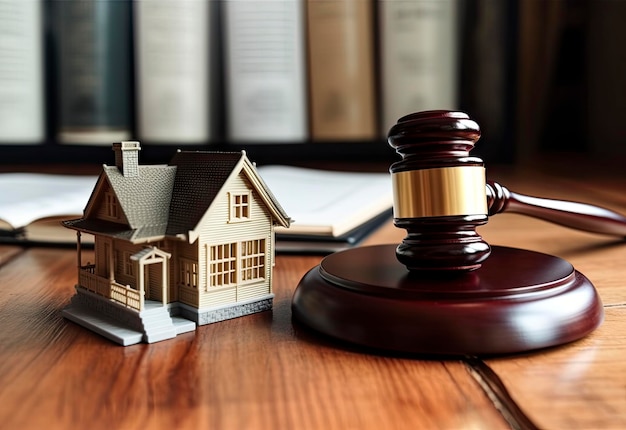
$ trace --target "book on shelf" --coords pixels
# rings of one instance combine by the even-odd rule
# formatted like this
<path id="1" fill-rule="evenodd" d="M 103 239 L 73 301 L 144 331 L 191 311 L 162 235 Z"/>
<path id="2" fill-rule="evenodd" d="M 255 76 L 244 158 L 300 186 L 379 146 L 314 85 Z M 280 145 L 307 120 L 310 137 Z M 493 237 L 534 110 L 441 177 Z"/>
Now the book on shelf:
<path id="1" fill-rule="evenodd" d="M 617 155 L 622 156 L 626 155 L 626 134 L 623 127 L 624 116 L 626 112 L 626 59 L 624 55 L 615 53 L 615 42 L 620 40 L 619 45 L 626 40 L 626 27 L 623 20 L 626 15 L 626 3 L 622 1 L 603 1 L 601 2 L 590 2 L 588 6 L 589 14 L 587 26 L 586 64 L 585 74 L 586 78 L 587 111 L 585 120 L 588 124 L 586 140 L 591 152 L 604 157 Z"/>
<path id="2" fill-rule="evenodd" d="M 437 109 L 456 109 L 458 101 L 458 57 L 457 24 L 458 0 L 417 0 L 413 1 L 401 0 L 378 0 L 379 14 L 380 64 L 382 109 L 382 130 L 386 133 L 399 118 L 412 112 Z"/>
<path id="3" fill-rule="evenodd" d="M 128 140 L 131 136 L 132 98 L 132 69 L 131 2 L 127 0 L 106 1 L 92 0 L 77 1 L 51 1 L 52 29 L 54 44 L 54 67 L 56 94 L 55 118 L 56 138 L 60 143 L 93 144 L 107 144 L 114 141 Z"/>
<path id="4" fill-rule="evenodd" d="M 212 126 L 211 121 L 213 117 L 211 107 L 213 95 L 212 80 L 215 69 L 213 42 L 215 28 L 213 18 L 217 3 L 202 1 L 145 0 L 134 2 L 134 24 L 136 95 L 136 122 L 139 139 L 151 143 L 203 144 L 211 140 Z"/>
<path id="5" fill-rule="evenodd" d="M 389 175 L 385 173 L 369 173 L 339 172 L 279 165 L 257 167 L 258 171 L 287 213 L 294 221 L 289 229 L 277 229 L 277 250 L 292 252 L 330 252 L 355 245 L 389 217 L 392 205 L 392 194 Z M 76 232 L 63 227 L 60 221 L 81 216 L 97 180 L 97 176 L 56 175 L 32 173 L 1 173 L 0 178 L 0 242 L 72 244 L 76 242 Z M 92 239 L 86 236 L 80 240 L 88 241 Z"/>
<path id="6" fill-rule="evenodd" d="M 329 1 L 307 0 L 308 58 L 308 72 L 310 107 L 311 138 L 316 141 L 372 140 L 378 137 L 375 94 L 374 49 L 375 28 L 373 0 L 335 0 Z"/>
<path id="7" fill-rule="evenodd" d="M 0 1 L 0 144 L 41 144 L 45 140 L 43 61 L 43 19 L 42 0 L 25 0 L 23 1 Z"/>
<path id="8" fill-rule="evenodd" d="M 512 162 L 514 148 L 511 144 L 515 139 L 516 100 L 520 101 L 530 100 L 526 97 L 535 92 L 532 88 L 538 89 L 535 94 L 542 98 L 545 93 L 542 89 L 541 79 L 529 81 L 524 95 L 517 96 L 515 81 L 517 57 L 522 58 L 522 52 L 526 52 L 518 43 L 518 13 L 530 4 L 534 7 L 544 7 L 537 2 L 524 2 L 524 5 L 498 0 L 464 0 L 461 28 L 463 29 L 460 45 L 460 60 L 461 64 L 459 105 L 461 110 L 471 113 L 472 118 L 480 124 L 481 132 L 481 141 L 474 152 L 487 161 Z M 529 50 L 535 55 L 552 45 L 544 31 L 538 31 L 541 20 L 531 19 L 529 29 L 536 41 L 536 45 Z M 530 103 L 531 110 L 538 111 L 540 99 L 531 96 L 536 100 Z M 525 126 L 529 132 L 532 127 Z M 543 67 L 547 66 L 542 58 Z"/>
<path id="9" fill-rule="evenodd" d="M 305 55 L 304 3 L 298 0 L 278 0 L 256 1 L 225 0 L 221 4 L 224 45 L 226 121 L 226 136 L 229 141 L 252 143 L 290 143 L 303 142 L 308 138 Z"/>

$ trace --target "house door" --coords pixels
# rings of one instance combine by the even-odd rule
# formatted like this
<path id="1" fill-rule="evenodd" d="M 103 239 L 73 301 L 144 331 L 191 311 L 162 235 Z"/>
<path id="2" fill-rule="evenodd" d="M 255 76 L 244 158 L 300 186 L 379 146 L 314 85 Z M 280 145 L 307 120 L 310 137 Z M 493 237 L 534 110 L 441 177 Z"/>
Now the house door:
<path id="1" fill-rule="evenodd" d="M 151 300 L 159 301 L 163 301 L 163 289 L 162 268 L 163 262 L 159 263 L 154 263 L 144 266 L 144 272 L 145 270 L 144 278 L 146 295 L 146 299 Z"/>
<path id="2" fill-rule="evenodd" d="M 155 247 L 149 247 L 142 250 L 131 256 L 132 260 L 138 261 L 139 269 L 138 284 L 138 288 L 145 300 L 161 301 L 164 306 L 167 302 L 167 293 L 169 289 L 168 280 L 170 254 Z"/>

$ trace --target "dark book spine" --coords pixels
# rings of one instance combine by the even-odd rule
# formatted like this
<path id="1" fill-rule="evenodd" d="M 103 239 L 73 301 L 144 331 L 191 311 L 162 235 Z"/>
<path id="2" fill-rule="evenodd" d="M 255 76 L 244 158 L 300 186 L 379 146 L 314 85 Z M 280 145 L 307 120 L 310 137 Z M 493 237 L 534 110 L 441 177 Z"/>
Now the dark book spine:
<path id="1" fill-rule="evenodd" d="M 467 0 L 462 3 L 463 8 L 460 23 L 461 30 L 460 101 L 460 109 L 471 114 L 481 127 L 481 138 L 474 152 L 488 162 L 512 162 L 515 156 L 515 133 L 517 80 L 516 76 L 518 48 L 518 9 L 516 1 L 503 2 L 499 0 Z"/>
<path id="2" fill-rule="evenodd" d="M 58 141 L 62 143 L 105 144 L 130 138 L 131 134 L 132 102 L 132 35 L 131 2 L 127 0 L 108 1 L 86 0 L 82 1 L 56 1 L 52 10 L 55 53 L 57 93 L 56 110 L 56 129 Z"/>

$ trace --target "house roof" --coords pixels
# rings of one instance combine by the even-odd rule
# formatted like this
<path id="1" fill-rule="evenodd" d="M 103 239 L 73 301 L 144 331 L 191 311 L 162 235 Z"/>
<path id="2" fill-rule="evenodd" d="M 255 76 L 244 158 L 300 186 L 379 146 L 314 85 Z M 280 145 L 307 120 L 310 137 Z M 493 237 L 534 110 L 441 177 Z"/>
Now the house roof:
<path id="1" fill-rule="evenodd" d="M 163 165 L 149 166 L 138 166 L 138 175 L 133 177 L 125 177 L 117 167 L 104 165 L 103 171 L 118 199 L 131 228 L 136 229 L 147 226 L 167 225 L 173 188 L 176 175 L 176 167 Z"/>
<path id="2" fill-rule="evenodd" d="M 242 158 L 242 153 L 218 152 L 181 152 L 175 155 L 170 164 L 176 166 L 178 171 L 174 185 L 169 213 L 169 221 L 167 231 L 168 235 L 174 235 L 187 232 L 194 229 Z"/>
<path id="3" fill-rule="evenodd" d="M 149 166 L 138 166 L 138 174 L 134 176 L 124 176 L 117 167 L 105 165 L 81 219 L 66 221 L 65 225 L 70 228 L 91 233 L 97 233 L 138 243 L 158 240 L 166 236 L 175 237 L 191 237 L 195 241 L 194 231 L 220 191 L 231 177 L 244 171 L 272 215 L 276 224 L 289 227 L 290 219 L 256 171 L 244 152 L 225 152 L 179 151 L 167 165 Z M 128 221 L 128 226 L 111 222 L 95 219 L 93 215 L 97 201 L 98 189 L 104 187 L 105 181 L 110 184 Z"/>

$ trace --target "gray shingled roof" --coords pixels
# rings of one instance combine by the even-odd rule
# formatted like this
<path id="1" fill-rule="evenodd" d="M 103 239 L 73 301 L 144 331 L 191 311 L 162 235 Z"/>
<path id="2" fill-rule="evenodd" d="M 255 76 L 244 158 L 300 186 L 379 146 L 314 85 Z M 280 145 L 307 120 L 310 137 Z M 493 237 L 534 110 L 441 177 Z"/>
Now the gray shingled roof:
<path id="1" fill-rule="evenodd" d="M 168 165 L 150 166 L 139 166 L 139 175 L 132 177 L 125 177 L 116 166 L 104 166 L 103 173 L 111 185 L 129 222 L 130 230 L 127 226 L 97 219 L 84 218 L 63 222 L 67 227 L 86 232 L 94 232 L 138 243 L 143 241 L 154 240 L 167 236 L 186 235 L 195 228 L 244 155 L 240 153 L 226 152 L 178 152 Z M 289 218 L 260 179 L 272 204 L 287 223 Z"/>
<path id="2" fill-rule="evenodd" d="M 110 183 L 120 203 L 122 209 L 127 218 L 132 229 L 137 229 L 148 226 L 167 226 L 171 198 L 176 174 L 176 167 L 163 165 L 154 166 L 139 166 L 138 176 L 132 177 L 125 177 L 116 166 L 104 166 L 103 171 Z"/>

